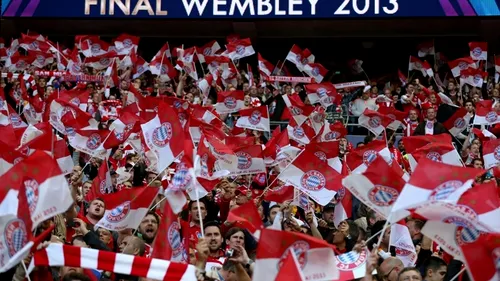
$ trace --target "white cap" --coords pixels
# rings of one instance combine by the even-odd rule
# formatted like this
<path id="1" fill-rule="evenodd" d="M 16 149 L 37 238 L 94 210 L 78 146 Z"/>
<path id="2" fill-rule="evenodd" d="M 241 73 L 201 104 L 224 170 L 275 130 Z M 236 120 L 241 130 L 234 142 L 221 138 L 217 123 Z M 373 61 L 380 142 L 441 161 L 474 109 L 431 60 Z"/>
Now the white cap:
<path id="1" fill-rule="evenodd" d="M 370 87 L 372 86 L 368 85 L 364 87 L 363 93 L 368 91 L 372 88 Z"/>

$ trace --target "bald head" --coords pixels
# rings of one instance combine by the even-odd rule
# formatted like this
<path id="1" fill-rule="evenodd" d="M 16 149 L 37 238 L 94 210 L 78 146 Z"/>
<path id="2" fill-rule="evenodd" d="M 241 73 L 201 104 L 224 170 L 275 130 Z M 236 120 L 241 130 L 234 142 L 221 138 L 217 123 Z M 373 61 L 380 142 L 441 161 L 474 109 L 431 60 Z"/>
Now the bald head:
<path id="1" fill-rule="evenodd" d="M 145 252 L 145 245 L 144 241 L 140 238 L 135 236 L 130 235 L 130 236 L 125 237 L 119 246 L 122 253 L 137 256 L 143 256 Z"/>
<path id="2" fill-rule="evenodd" d="M 404 266 L 403 262 L 399 259 L 394 257 L 389 257 L 383 261 L 379 268 L 378 273 L 381 280 L 396 281 L 399 273 L 404 267 Z"/>

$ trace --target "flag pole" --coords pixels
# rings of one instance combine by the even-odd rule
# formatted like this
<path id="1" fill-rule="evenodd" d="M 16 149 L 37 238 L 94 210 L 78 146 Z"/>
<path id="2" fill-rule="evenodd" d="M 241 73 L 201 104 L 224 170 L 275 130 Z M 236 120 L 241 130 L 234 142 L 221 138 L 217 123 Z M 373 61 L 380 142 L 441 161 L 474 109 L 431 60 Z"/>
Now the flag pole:
<path id="1" fill-rule="evenodd" d="M 409 59 L 408 72 L 408 76 L 406 77 L 410 77 L 410 67 L 409 67 L 411 63 L 411 56 L 410 54 Z M 410 81 L 409 79 L 408 84 Z"/>
<path id="2" fill-rule="evenodd" d="M 455 280 L 464 272 L 466 268 L 464 266 L 457 274 L 450 279 L 450 281 L 454 281 Z"/>

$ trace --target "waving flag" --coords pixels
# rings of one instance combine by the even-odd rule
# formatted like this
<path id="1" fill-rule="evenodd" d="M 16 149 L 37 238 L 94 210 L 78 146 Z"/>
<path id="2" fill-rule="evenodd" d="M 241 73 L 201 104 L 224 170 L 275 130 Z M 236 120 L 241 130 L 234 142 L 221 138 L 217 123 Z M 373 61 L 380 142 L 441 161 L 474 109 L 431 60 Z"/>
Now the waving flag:
<path id="1" fill-rule="evenodd" d="M 314 129 L 305 122 L 300 125 L 294 120 L 296 119 L 291 119 L 288 124 L 287 127 L 288 134 L 290 138 L 291 139 L 301 144 L 308 144 L 313 141 L 316 135 Z"/>
<path id="2" fill-rule="evenodd" d="M 267 106 L 259 106 L 261 107 L 245 109 L 239 111 L 240 115 L 237 121 L 235 126 L 237 127 L 261 131 L 270 131 L 269 115 L 268 111 Z"/>
<path id="3" fill-rule="evenodd" d="M 98 172 L 98 175 L 93 179 L 91 187 L 85 198 L 87 202 L 90 202 L 96 198 L 99 198 L 106 194 L 113 193 L 113 188 L 112 179 L 109 170 L 107 160 L 100 165 Z"/>
<path id="4" fill-rule="evenodd" d="M 466 70 L 470 68 L 475 69 L 477 69 L 477 65 L 471 57 L 467 57 L 463 58 L 460 58 L 453 61 L 448 62 L 448 64 L 451 70 L 454 77 L 458 77 L 461 75 L 461 71 Z"/>
<path id="5" fill-rule="evenodd" d="M 443 123 L 443 124 L 453 136 L 456 136 L 463 132 L 467 127 L 471 118 L 466 109 L 462 107 L 460 107 L 448 120 Z"/>
<path id="6" fill-rule="evenodd" d="M 253 235 L 259 230 L 263 229 L 264 227 L 258 211 L 253 201 L 248 202 L 231 210 L 230 211 L 227 220 L 229 222 L 238 222 Z"/>
<path id="7" fill-rule="evenodd" d="M 343 165 L 339 157 L 340 151 L 338 142 L 329 142 L 327 143 L 311 143 L 306 146 L 305 150 L 312 153 L 322 161 L 328 163 L 328 165 L 334 169 L 341 174 Z"/>
<path id="8" fill-rule="evenodd" d="M 460 156 L 453 145 L 454 144 L 448 143 L 431 143 L 417 149 L 411 153 L 411 157 L 408 158 L 411 169 L 414 171 L 417 166 L 418 162 L 425 158 L 436 162 L 440 162 L 451 165 L 456 166 L 463 166 Z"/>
<path id="9" fill-rule="evenodd" d="M 242 175 L 262 173 L 266 173 L 266 168 L 262 154 L 262 145 L 252 145 L 250 146 L 245 146 L 234 149 L 235 154 L 237 157 L 237 165 L 230 170 L 230 175 Z"/>
<path id="10" fill-rule="evenodd" d="M 217 113 L 221 114 L 232 113 L 237 112 L 244 107 L 244 100 L 245 92 L 238 90 L 234 91 L 222 92 L 217 92 L 217 103 L 215 106 Z"/>
<path id="11" fill-rule="evenodd" d="M 393 122 L 393 119 L 376 111 L 368 110 L 370 109 L 366 109 L 359 117 L 358 121 L 359 125 L 366 128 L 376 135 L 376 137 L 380 135 L 385 129 L 388 126 Z"/>
<path id="12" fill-rule="evenodd" d="M 343 123 L 339 121 L 335 121 L 332 125 L 327 119 L 325 119 L 325 123 L 317 138 L 318 143 L 319 142 L 329 142 L 336 141 L 348 134 L 347 133 L 347 130 Z"/>
<path id="13" fill-rule="evenodd" d="M 484 80 L 488 75 L 488 73 L 483 71 L 479 69 L 475 69 L 469 68 L 470 69 L 462 70 L 460 73 L 460 81 L 461 85 L 466 84 L 471 85 L 469 86 L 481 88 L 483 86 Z"/>
<path id="14" fill-rule="evenodd" d="M 176 215 L 172 210 L 169 203 L 165 203 L 162 215 L 162 221 L 159 223 L 163 226 L 159 228 L 152 246 L 153 250 L 150 258 L 180 262 L 187 260 L 187 253 L 181 238 L 180 231 L 181 227 L 179 223 Z"/>
<path id="15" fill-rule="evenodd" d="M 488 46 L 487 42 L 470 42 L 469 44 L 470 52 L 470 56 L 475 60 L 487 60 L 487 52 Z"/>
<path id="16" fill-rule="evenodd" d="M 311 104 L 321 103 L 325 108 L 333 104 L 340 104 L 342 101 L 342 95 L 338 94 L 335 87 L 332 83 L 328 82 L 324 82 L 319 84 L 306 84 L 304 87 L 307 93 L 308 98 Z"/>
<path id="17" fill-rule="evenodd" d="M 271 76 L 272 72 L 275 67 L 268 61 L 263 58 L 259 52 L 258 54 L 258 68 L 261 75 L 265 77 Z"/>
<path id="18" fill-rule="evenodd" d="M 462 243 L 461 248 L 465 259 L 465 263 L 469 272 L 476 281 L 483 280 L 488 280 L 492 281 L 496 280 L 500 280 L 499 262 L 500 258 L 500 234 L 486 233 L 481 233 L 478 239 L 472 243 Z"/>
<path id="19" fill-rule="evenodd" d="M 313 111 L 314 107 L 309 105 L 305 105 L 300 99 L 299 95 L 283 95 L 282 97 L 287 107 L 287 111 L 288 111 L 292 118 L 294 118 L 297 124 L 301 125 L 308 117 Z M 283 120 L 290 119 L 290 116 L 287 114 L 281 117 Z"/>
<path id="20" fill-rule="evenodd" d="M 474 125 L 491 125 L 495 124 L 500 123 L 500 119 L 497 112 L 493 108 L 493 100 L 484 100 L 476 103 L 476 113 L 474 117 L 474 122 L 473 120 Z"/>
<path id="21" fill-rule="evenodd" d="M 361 278 L 366 275 L 366 263 L 370 253 L 368 249 L 364 248 L 360 253 L 353 251 L 340 255 L 336 256 L 336 266 L 339 270 L 340 274 L 338 281 L 347 281 Z"/>
<path id="22" fill-rule="evenodd" d="M 435 49 L 433 40 L 428 42 L 425 42 L 418 45 L 418 56 L 420 57 L 424 57 L 430 55 L 435 55 Z"/>
<path id="23" fill-rule="evenodd" d="M 395 248 L 396 257 L 402 261 L 405 267 L 410 267 L 415 266 L 417 259 L 417 255 L 416 250 L 414 245 L 408 228 L 405 224 L 396 223 L 391 225 L 390 239 L 389 246 Z"/>
<path id="24" fill-rule="evenodd" d="M 305 65 L 303 71 L 310 77 L 314 78 L 314 79 L 317 83 L 321 83 L 329 71 L 328 69 L 327 69 L 322 65 L 318 63 L 309 63 Z"/>
<path id="25" fill-rule="evenodd" d="M 357 148 L 348 154 L 346 161 L 347 165 L 353 173 L 363 173 L 376 158 L 380 156 L 388 163 L 392 163 L 392 159 L 391 154 L 389 150 L 386 145 L 385 141 L 375 140 L 362 147 Z"/>
<path id="26" fill-rule="evenodd" d="M 201 47 L 196 47 L 196 51 L 198 59 L 200 63 L 204 63 L 205 61 L 205 57 L 208 56 L 212 56 L 216 54 L 221 48 L 219 44 L 216 40 L 214 40 L 210 42 Z"/>
<path id="27" fill-rule="evenodd" d="M 500 162 L 500 139 L 494 139 L 484 142 L 483 143 L 483 156 L 485 169 L 490 169 L 490 168 L 498 166 Z"/>
<path id="28" fill-rule="evenodd" d="M 235 60 L 250 56 L 256 53 L 249 38 L 245 38 L 247 39 L 240 39 L 230 43 L 226 45 L 229 59 Z"/>

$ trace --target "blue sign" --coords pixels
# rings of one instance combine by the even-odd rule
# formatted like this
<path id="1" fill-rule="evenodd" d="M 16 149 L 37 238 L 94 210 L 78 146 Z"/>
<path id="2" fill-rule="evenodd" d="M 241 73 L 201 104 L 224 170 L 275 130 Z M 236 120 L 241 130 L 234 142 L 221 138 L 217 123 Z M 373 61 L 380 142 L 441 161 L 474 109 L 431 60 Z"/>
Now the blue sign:
<path id="1" fill-rule="evenodd" d="M 478 16 L 500 16 L 500 0 L 2 0 L 2 17 L 52 17 L 75 18 L 161 18 L 184 19 L 268 19 L 273 18 L 296 19 L 363 18 L 412 17 Z"/>

